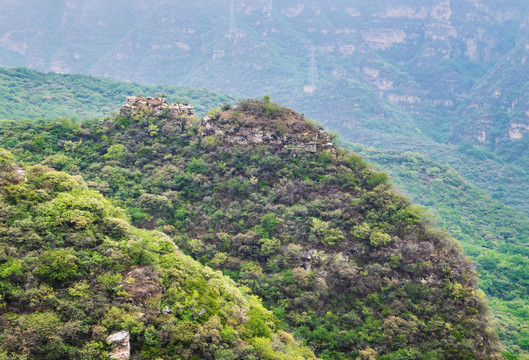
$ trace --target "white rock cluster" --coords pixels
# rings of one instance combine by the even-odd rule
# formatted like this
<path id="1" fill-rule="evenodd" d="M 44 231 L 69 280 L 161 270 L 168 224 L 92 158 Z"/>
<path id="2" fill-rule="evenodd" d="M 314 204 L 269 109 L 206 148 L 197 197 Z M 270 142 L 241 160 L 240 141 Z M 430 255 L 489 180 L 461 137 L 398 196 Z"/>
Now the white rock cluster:
<path id="1" fill-rule="evenodd" d="M 129 331 L 121 331 L 110 335 L 107 339 L 107 343 L 113 346 L 113 350 L 108 354 L 111 359 L 122 360 L 130 360 L 131 355 L 130 352 L 130 335 Z"/>
<path id="2" fill-rule="evenodd" d="M 193 106 L 177 103 L 173 103 L 169 105 L 166 98 L 134 96 L 130 96 L 126 98 L 126 102 L 120 110 L 120 115 L 124 116 L 128 115 L 132 112 L 137 112 L 147 110 L 152 112 L 156 116 L 166 113 L 168 117 L 175 116 L 195 116 L 195 111 Z"/>

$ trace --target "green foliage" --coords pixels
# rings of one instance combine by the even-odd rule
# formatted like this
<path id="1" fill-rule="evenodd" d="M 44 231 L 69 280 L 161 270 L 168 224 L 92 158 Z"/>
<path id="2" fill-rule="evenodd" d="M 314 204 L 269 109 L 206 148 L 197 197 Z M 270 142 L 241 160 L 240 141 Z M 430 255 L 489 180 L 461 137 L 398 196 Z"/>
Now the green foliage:
<path id="1" fill-rule="evenodd" d="M 187 171 L 188 171 L 192 173 L 201 174 L 205 172 L 207 168 L 205 164 L 202 159 L 194 158 L 193 157 L 187 166 Z"/>
<path id="2" fill-rule="evenodd" d="M 158 126 L 154 125 L 155 124 L 150 124 L 148 128 L 149 135 L 153 137 L 154 137 L 158 134 L 159 130 Z"/>
<path id="3" fill-rule="evenodd" d="M 317 218 L 312 218 L 311 221 L 312 221 L 310 235 L 310 239 L 313 241 L 317 241 L 327 246 L 336 245 L 340 243 L 344 238 L 341 230 L 336 228 L 332 228 L 329 222 L 324 221 Z"/>
<path id="4" fill-rule="evenodd" d="M 280 248 L 281 244 L 280 240 L 276 238 L 262 238 L 261 240 L 260 238 L 261 248 L 261 254 L 264 256 L 269 256 L 274 254 L 277 253 Z"/>
<path id="5" fill-rule="evenodd" d="M 372 231 L 369 237 L 369 240 L 370 244 L 376 247 L 386 245 L 392 241 L 391 237 L 390 235 L 377 230 L 373 230 L 375 231 Z"/>
<path id="6" fill-rule="evenodd" d="M 488 47 L 485 56 L 469 59 L 459 37 L 451 37 L 441 45 L 454 50 L 450 58 L 422 56 L 425 47 L 442 53 L 427 35 L 405 40 L 397 46 L 373 56 L 373 51 L 356 52 L 353 57 L 339 51 L 330 61 L 342 76 L 325 78 L 322 70 L 317 93 L 311 95 L 300 91 L 306 78 L 306 67 L 298 66 L 301 58 L 306 60 L 306 44 L 315 42 L 329 21 L 316 22 L 316 30 L 308 32 L 295 26 L 304 22 L 288 20 L 278 26 L 273 21 L 266 25 L 280 30 L 281 46 L 272 46 L 267 56 L 275 73 L 265 66 L 248 66 L 234 75 L 219 71 L 226 65 L 220 57 L 208 62 L 207 66 L 195 67 L 196 57 L 180 57 L 179 67 L 164 63 L 169 59 L 157 48 L 156 56 L 134 57 L 131 63 L 136 71 L 147 71 L 137 77 L 151 76 L 151 83 L 176 78 L 173 71 L 181 71 L 198 85 L 216 79 L 240 93 L 270 91 L 272 83 L 275 96 L 283 96 L 282 100 L 297 104 L 346 134 L 353 120 L 355 127 L 346 137 L 386 147 L 417 149 L 418 139 L 433 138 L 441 142 L 424 146 L 445 164 L 449 163 L 467 179 L 505 203 L 526 210 L 528 194 L 526 163 L 527 140 L 509 141 L 509 126 L 524 118 L 525 101 L 523 95 L 526 85 L 523 68 L 525 55 L 524 41 L 520 41 L 522 16 L 514 15 L 508 22 L 485 19 L 486 13 L 477 8 L 482 5 L 460 6 L 453 1 L 451 23 L 461 35 L 474 25 L 467 23 L 465 14 L 472 13 L 472 23 L 501 39 Z M 453 173 L 439 177 L 433 172 L 420 172 L 424 177 L 415 181 L 419 190 L 414 193 L 417 199 L 421 198 L 421 182 L 429 184 L 431 176 L 437 179 L 431 187 L 433 194 L 425 197 L 426 205 L 438 204 L 443 199 L 444 205 L 435 216 L 441 219 L 441 225 L 456 224 L 450 230 L 457 238 L 465 241 L 467 253 L 475 259 L 489 250 L 498 251 L 505 259 L 518 254 L 524 256 L 525 247 L 519 243 L 526 239 L 519 227 L 521 215 L 492 206 L 489 211 L 481 204 L 492 204 L 487 200 L 473 206 L 468 188 L 455 184 Z M 105 108 L 108 99 L 118 97 L 121 104 L 124 84 L 98 82 L 92 78 L 52 75 L 45 76 L 24 69 L 8 69 L 5 73 L 19 81 L 5 81 L 6 94 L 0 109 L 15 108 L 19 116 L 33 116 L 39 110 L 48 117 L 63 115 L 52 105 L 54 101 L 77 110 L 85 107 L 88 98 L 99 106 L 100 113 L 106 115 L 109 109 Z M 89 177 L 103 189 L 110 184 L 115 188 L 105 192 L 130 205 L 130 200 L 147 187 L 154 194 L 158 195 L 167 190 L 158 185 L 149 186 L 134 179 L 135 175 L 129 173 L 128 184 Z M 467 145 L 459 149 L 446 143 L 449 128 L 454 129 L 454 135 L 472 138 L 483 129 L 484 120 L 490 120 L 490 150 Z M 394 98 L 411 99 L 418 93 L 422 94 L 420 103 L 406 104 L 393 104 L 379 96 L 379 90 L 372 83 L 380 80 L 396 84 L 392 90 Z M 364 2 L 355 6 L 376 33 L 378 26 L 388 27 L 387 21 L 378 21 L 379 3 Z M 320 14 L 339 28 L 349 26 L 349 17 L 331 7 Z M 85 51 L 74 67 L 86 68 L 97 62 L 98 51 Z M 48 147 L 48 136 L 24 139 L 26 151 L 33 152 L 30 147 Z M 258 221 L 241 212 L 226 212 L 226 219 L 234 214 L 239 216 L 233 235 L 241 229 L 240 221 L 251 221 L 250 228 Z M 482 283 L 490 291 L 500 294 L 492 279 L 499 267 L 492 267 Z M 511 1 L 506 12 L 523 15 L 528 6 L 522 1 Z M 35 46 L 46 46 L 45 40 L 54 36 L 42 36 L 40 41 L 28 42 L 27 54 L 35 54 Z M 488 1 L 486 5 L 492 14 L 504 11 L 501 2 Z M 153 90 L 129 83 L 137 92 L 163 92 L 171 95 L 167 88 Z M 408 25 L 410 31 L 421 34 L 425 27 L 414 19 Z M 8 64 L 22 56 L 8 49 L 3 54 Z M 144 226 L 156 227 L 156 220 L 148 215 L 139 217 Z M 19 89 L 38 89 L 39 98 L 20 95 Z M 188 74 L 191 68 L 211 71 L 215 76 Z M 394 226 L 399 217 L 390 210 L 383 215 L 392 221 L 386 226 Z M 501 157 L 522 166 L 515 168 L 492 160 Z M 180 231 L 187 231 L 185 221 L 175 220 L 170 223 Z M 349 33 L 334 34 L 338 43 L 348 43 Z M 243 26 L 255 23 L 255 18 L 248 14 L 237 20 L 244 22 Z M 368 74 L 370 70 L 380 75 L 376 81 L 370 75 L 352 76 L 363 70 Z M 502 272 L 501 283 L 516 284 L 506 273 Z M 147 64 L 155 59 L 161 72 L 153 72 Z M 519 291 L 525 293 L 522 286 L 517 290 L 513 289 L 501 296 L 507 298 Z M 159 12 L 159 7 L 151 5 L 146 14 Z M 114 31 L 114 41 L 121 42 L 121 31 Z M 518 266 L 515 259 L 509 259 L 504 266 Z M 55 31 L 51 25 L 49 32 L 70 35 L 69 31 Z M 457 199 L 462 199 L 465 208 L 459 212 Z M 63 88 L 76 96 L 63 97 Z M 28 194 L 21 191 L 14 198 L 20 199 Z M 186 187 L 190 194 L 198 195 L 197 190 Z M 201 184 L 202 179 L 195 177 L 193 185 Z M 262 53 L 261 48 L 256 46 L 254 55 Z M 113 43 L 111 38 L 105 38 L 106 46 Z M 182 164 L 175 163 L 175 169 L 183 170 Z M 449 105 L 449 100 L 457 100 L 453 107 Z M 48 78 L 55 79 L 51 89 Z M 328 103 L 336 104 L 329 112 Z M 403 107 L 412 108 L 412 112 L 405 112 Z M 498 224 L 498 219 L 503 219 L 504 225 Z M 400 235 L 401 227 L 393 235 Z M 413 172 L 404 172 L 413 178 Z M 271 189 L 277 185 L 271 180 Z M 400 183 L 412 182 L 407 178 Z M 513 304 L 512 313 L 518 312 Z M 317 58 L 325 55 L 316 53 Z"/>
<path id="7" fill-rule="evenodd" d="M 108 358 L 108 354 L 107 347 L 104 343 L 95 341 L 91 341 L 86 344 L 83 348 L 78 351 L 78 355 L 80 360 L 105 360 Z"/>
<path id="8" fill-rule="evenodd" d="M 245 329 L 247 332 L 247 336 L 251 338 L 253 337 L 270 338 L 271 332 L 269 328 L 261 317 L 259 313 L 253 311 L 248 314 L 249 318 L 245 324 Z"/>
<path id="9" fill-rule="evenodd" d="M 519 348 L 518 341 L 522 340 L 527 321 L 522 309 L 528 307 L 525 294 L 527 279 L 523 274 L 527 274 L 525 258 L 528 254 L 521 242 L 529 236 L 529 219 L 526 215 L 504 206 L 479 189 L 463 180 L 450 168 L 428 160 L 421 155 L 410 153 L 401 154 L 371 150 L 364 156 L 370 160 L 384 165 L 398 185 L 413 197 L 415 201 L 431 209 L 431 215 L 444 227 L 462 241 L 465 251 L 477 264 L 480 275 L 480 286 L 493 301 L 489 302 L 497 319 L 497 323 L 503 324 L 500 328 L 500 339 L 511 348 Z M 407 218 L 419 216 L 414 214 L 402 215 Z"/>
<path id="10" fill-rule="evenodd" d="M 43 162 L 43 164 L 48 165 L 53 168 L 60 171 L 64 169 L 65 170 L 71 168 L 71 166 L 75 164 L 75 160 L 72 158 L 63 154 L 55 154 L 47 157 L 46 158 Z"/>
<path id="11" fill-rule="evenodd" d="M 115 144 L 110 146 L 107 150 L 106 154 L 103 155 L 103 159 L 104 158 L 108 160 L 121 160 L 123 156 L 125 153 L 125 147 L 121 144 Z"/>
<path id="12" fill-rule="evenodd" d="M 41 262 L 37 268 L 37 273 L 42 279 L 51 283 L 62 283 L 70 281 L 74 279 L 78 276 L 78 259 L 68 251 L 61 249 L 53 251 L 49 250 L 43 253 L 41 257 Z"/>
<path id="13" fill-rule="evenodd" d="M 110 272 L 105 273 L 105 274 L 98 276 L 98 282 L 108 290 L 111 290 L 119 285 L 120 285 L 123 280 L 122 275 L 118 273 L 114 274 Z"/>
<path id="14" fill-rule="evenodd" d="M 277 214 L 273 213 L 269 213 L 264 215 L 263 215 L 260 220 L 260 224 L 266 232 L 270 233 L 274 233 L 276 230 L 280 222 L 278 218 L 277 219 Z"/>
<path id="15" fill-rule="evenodd" d="M 39 195 L 37 199 L 18 198 L 12 206 L 6 204 L 2 188 L 0 199 L 0 313 L 0 359 L 107 359 L 109 347 L 105 342 L 106 337 L 115 331 L 130 331 L 133 356 L 138 359 L 162 358 L 167 359 L 198 358 L 257 359 L 264 350 L 254 339 L 258 335 L 275 346 L 266 347 L 267 354 L 273 359 L 315 359 L 313 352 L 289 340 L 280 330 L 280 323 L 271 312 L 265 309 L 257 297 L 239 290 L 232 280 L 193 260 L 178 250 L 173 239 L 161 232 L 135 229 L 126 222 L 123 211 L 115 207 L 95 191 L 84 189 L 81 180 L 43 167 L 27 168 L 27 187 Z M 219 253 L 215 257 L 220 268 L 229 258 Z M 250 272 L 259 269 L 259 263 L 248 264 L 243 270 Z M 144 199 L 141 204 L 149 204 L 156 199 Z M 166 313 L 160 309 L 173 309 Z M 71 183 L 75 186 L 62 186 Z"/>
<path id="16" fill-rule="evenodd" d="M 235 177 L 228 180 L 226 184 L 226 188 L 234 195 L 239 196 L 248 195 L 249 191 L 250 191 L 251 187 L 250 183 L 245 179 Z"/>
<path id="17" fill-rule="evenodd" d="M 371 178 L 367 180 L 367 183 L 373 188 L 381 184 L 383 184 L 387 182 L 388 178 L 387 174 L 383 172 L 377 172 L 372 175 Z"/>
<path id="18" fill-rule="evenodd" d="M 0 149 L 0 170 L 3 171 L 7 171 L 11 170 L 11 168 L 15 161 L 14 157 L 10 152 L 5 149 Z"/>
<path id="19" fill-rule="evenodd" d="M 184 358 L 245 357 L 241 348 L 221 343 L 223 327 L 230 326 L 238 333 L 237 341 L 226 335 L 232 345 L 244 341 L 254 357 L 290 347 L 275 343 L 280 326 L 276 318 L 245 294 L 249 287 L 304 342 L 326 358 L 353 359 L 369 347 L 379 356 L 390 355 L 402 349 L 424 355 L 437 353 L 447 360 L 463 341 L 469 354 L 496 354 L 496 341 L 486 320 L 486 306 L 476 289 L 473 270 L 452 239 L 430 227 L 420 212 L 386 183 L 387 175 L 374 172 L 357 156 L 341 151 L 323 153 L 285 146 L 233 146 L 220 142 L 216 147 L 204 146 L 199 123 L 177 124 L 183 131 L 159 133 L 154 140 L 145 130 L 146 126 L 134 121 L 125 128 L 115 121 L 89 121 L 54 135 L 48 135 L 45 121 L 21 128 L 11 125 L 0 128 L 9 137 L 13 154 L 29 163 L 40 161 L 39 155 L 26 152 L 23 137 L 36 133 L 56 137 L 58 142 L 46 142 L 45 153 L 69 155 L 75 162 L 88 187 L 99 189 L 114 201 L 127 207 L 139 226 L 168 234 L 143 232 L 124 226 L 116 234 L 110 220 L 125 216 L 91 190 L 76 188 L 40 200 L 39 212 L 16 220 L 33 221 L 51 229 L 24 243 L 38 248 L 45 243 L 74 247 L 79 259 L 79 273 L 102 279 L 88 290 L 103 295 L 111 302 L 99 318 L 112 329 L 131 328 L 145 358 L 162 357 L 171 351 Z M 290 111 L 263 101 L 244 101 L 237 106 L 238 122 L 249 121 L 276 135 L 276 121 L 283 122 L 285 134 L 293 133 L 295 127 L 319 132 Z M 149 293 L 156 294 L 146 302 L 135 297 L 135 288 L 127 285 L 128 274 L 135 274 L 135 269 L 152 269 Z M 124 146 L 126 161 L 101 161 L 110 139 Z M 243 292 L 235 289 L 235 283 L 173 249 L 167 236 L 172 236 L 182 251 L 236 279 Z M 164 309 L 167 305 L 173 312 L 161 321 L 159 313 L 138 320 L 135 316 L 149 309 Z M 170 119 L 153 118 L 151 123 L 161 128 L 173 125 Z M 54 145 L 65 138 L 77 145 L 66 148 Z M 153 345 L 143 348 L 144 332 L 152 324 L 147 337 Z M 232 115 L 233 109 L 218 114 L 220 123 Z M 109 276 L 120 273 L 124 281 L 118 285 Z M 29 189 L 39 185 L 28 178 Z M 15 292 L 8 290 L 6 300 Z"/>
<path id="20" fill-rule="evenodd" d="M 194 89 L 172 86 L 161 86 L 143 85 L 127 82 L 119 82 L 82 75 L 65 75 L 53 73 L 46 74 L 38 71 L 21 68 L 0 68 L 0 118 L 14 120 L 32 118 L 53 118 L 62 116 L 75 117 L 80 120 L 92 119 L 96 117 L 104 117 L 121 106 L 127 96 L 139 94 L 153 94 L 157 93 L 166 94 L 169 102 L 179 100 L 194 106 L 198 115 L 203 116 L 213 107 L 232 103 L 236 100 L 232 97 L 205 89 Z M 73 129 L 78 125 L 63 118 L 55 126 L 64 129 Z M 38 146 L 45 145 L 40 138 Z M 13 101 L 13 97 L 18 100 Z"/>

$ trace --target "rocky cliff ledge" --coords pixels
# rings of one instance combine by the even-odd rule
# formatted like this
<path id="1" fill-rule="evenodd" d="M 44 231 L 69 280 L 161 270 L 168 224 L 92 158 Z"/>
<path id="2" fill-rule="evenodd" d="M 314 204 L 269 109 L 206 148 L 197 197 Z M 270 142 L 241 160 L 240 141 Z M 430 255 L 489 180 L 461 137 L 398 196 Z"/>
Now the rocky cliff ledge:
<path id="1" fill-rule="evenodd" d="M 267 109 L 264 103 L 257 101 L 246 101 L 233 108 L 205 117 L 201 124 L 201 136 L 206 137 L 213 137 L 225 144 L 253 146 L 258 145 L 270 145 L 282 148 L 287 147 L 308 150 L 314 152 L 319 151 L 334 152 L 335 148 L 330 138 L 321 126 L 307 121 L 303 116 L 290 109 L 278 108 Z M 264 106 L 264 110 L 258 106 Z"/>
<path id="2" fill-rule="evenodd" d="M 129 96 L 126 100 L 126 104 L 122 106 L 119 112 L 119 116 L 126 117 L 133 113 L 138 113 L 144 111 L 150 111 L 154 116 L 167 115 L 168 117 L 187 116 L 194 116 L 195 112 L 193 106 L 176 103 L 169 104 L 166 98 L 134 96 Z"/>

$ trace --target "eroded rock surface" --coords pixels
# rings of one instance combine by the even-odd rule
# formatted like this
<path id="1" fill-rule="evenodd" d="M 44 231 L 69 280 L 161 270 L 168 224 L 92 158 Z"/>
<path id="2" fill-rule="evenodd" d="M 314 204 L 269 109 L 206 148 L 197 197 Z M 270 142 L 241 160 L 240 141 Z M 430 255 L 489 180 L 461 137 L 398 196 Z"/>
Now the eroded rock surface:
<path id="1" fill-rule="evenodd" d="M 236 107 L 217 116 L 203 118 L 201 125 L 201 133 L 203 137 L 214 136 L 218 140 L 225 144 L 254 146 L 259 145 L 275 145 L 279 147 L 291 147 L 295 149 L 302 149 L 314 152 L 319 151 L 335 152 L 335 148 L 329 136 L 321 127 L 308 122 L 300 115 L 289 109 L 285 109 L 280 117 L 264 120 L 259 117 L 242 112 Z"/>
<path id="2" fill-rule="evenodd" d="M 107 339 L 107 343 L 113 346 L 113 350 L 108 354 L 111 359 L 122 360 L 130 360 L 131 355 L 130 352 L 130 335 L 129 331 L 121 331 L 110 335 Z"/>
<path id="3" fill-rule="evenodd" d="M 138 113 L 144 111 L 149 111 L 155 116 L 166 115 L 167 117 L 188 116 L 194 116 L 195 112 L 193 106 L 177 103 L 168 104 L 167 98 L 134 96 L 129 96 L 126 100 L 126 104 L 121 107 L 119 114 L 121 116 L 128 116 L 132 113 Z"/>

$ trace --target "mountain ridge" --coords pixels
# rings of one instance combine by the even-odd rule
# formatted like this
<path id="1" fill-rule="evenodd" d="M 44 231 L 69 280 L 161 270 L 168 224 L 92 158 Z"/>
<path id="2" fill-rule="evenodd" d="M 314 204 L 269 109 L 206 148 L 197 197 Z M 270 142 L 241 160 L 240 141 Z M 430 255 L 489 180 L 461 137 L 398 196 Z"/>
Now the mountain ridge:
<path id="1" fill-rule="evenodd" d="M 324 359 L 378 356 L 381 360 L 407 356 L 427 359 L 500 358 L 498 344 L 488 321 L 483 295 L 476 287 L 474 270 L 454 240 L 429 225 L 418 210 L 390 188 L 385 174 L 374 171 L 358 156 L 341 149 L 333 151 L 313 151 L 310 147 L 241 142 L 234 144 L 229 141 L 229 132 L 216 134 L 202 133 L 207 124 L 189 116 L 169 116 L 163 111 L 145 109 L 102 122 L 90 121 L 79 124 L 55 123 L 46 134 L 38 129 L 42 124 L 17 136 L 31 137 L 34 130 L 46 139 L 41 153 L 48 154 L 44 163 L 57 164 L 84 177 L 88 185 L 126 206 L 134 223 L 143 227 L 161 230 L 174 237 L 176 244 L 186 253 L 253 289 L 295 335 L 300 337 Z M 265 98 L 261 100 L 246 100 L 233 107 L 211 113 L 208 118 L 223 127 L 254 123 L 266 139 L 286 137 L 299 126 L 304 126 L 318 136 L 320 128 Z M 26 145 L 12 137 L 16 156 L 29 154 L 23 150 Z"/>

